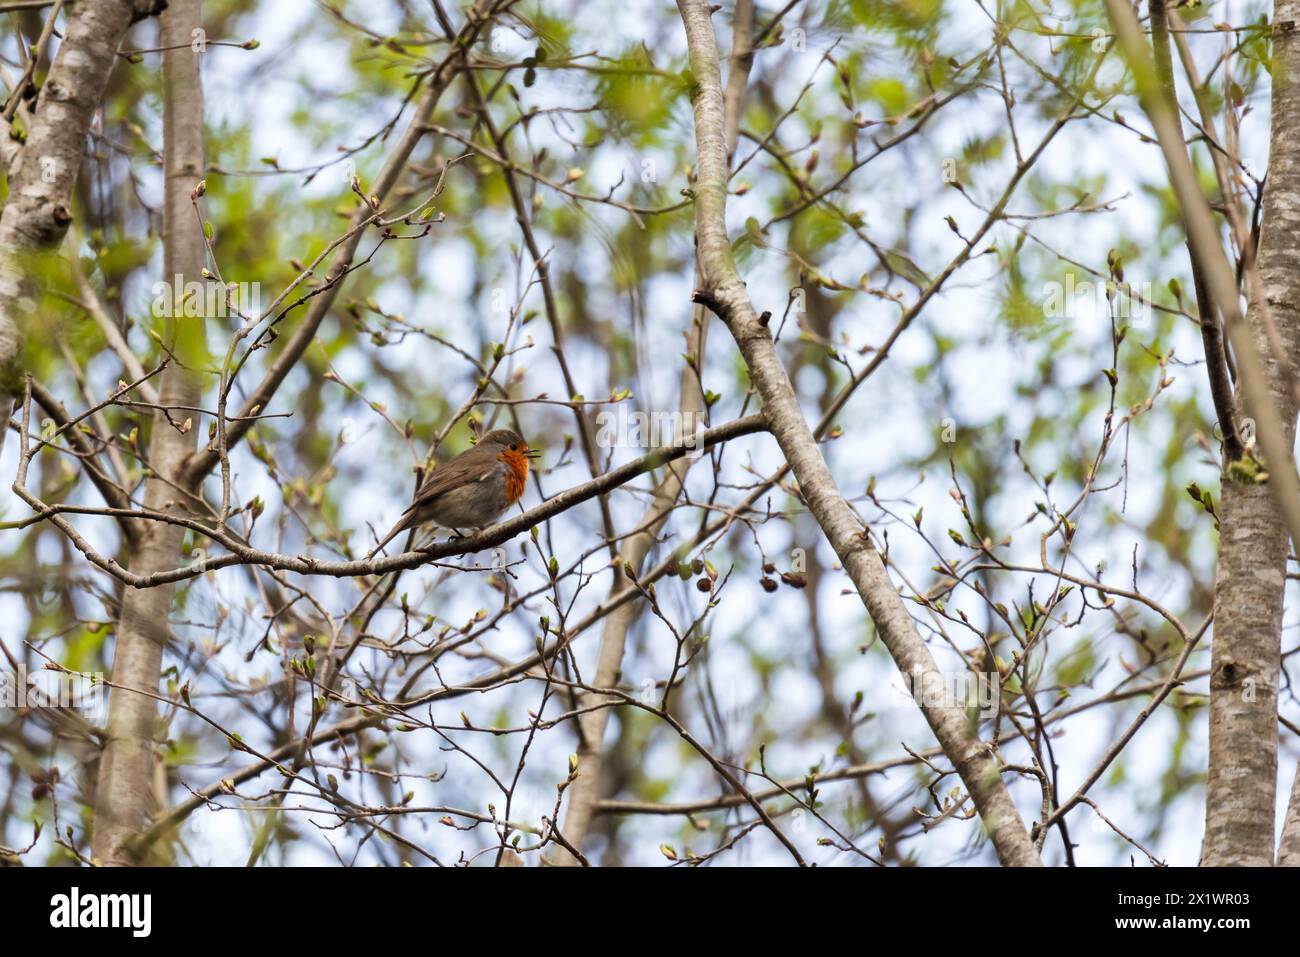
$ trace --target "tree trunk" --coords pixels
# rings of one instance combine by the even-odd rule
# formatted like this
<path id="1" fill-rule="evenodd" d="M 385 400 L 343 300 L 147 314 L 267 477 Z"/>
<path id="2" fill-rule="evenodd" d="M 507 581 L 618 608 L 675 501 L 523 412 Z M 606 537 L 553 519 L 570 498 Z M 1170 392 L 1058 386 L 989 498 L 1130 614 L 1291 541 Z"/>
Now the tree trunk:
<path id="1" fill-rule="evenodd" d="M 1221 528 L 1215 594 L 1205 835 L 1201 863 L 1206 866 L 1269 865 L 1273 862 L 1276 807 L 1278 728 L 1277 700 L 1288 538 L 1283 515 L 1268 487 L 1235 481 L 1225 472 L 1222 485 Z M 1300 0 L 1276 0 L 1274 18 L 1274 35 L 1271 145 L 1257 263 L 1259 276 L 1276 329 L 1292 368 L 1300 361 L 1300 339 L 1297 309 L 1300 304 L 1300 201 L 1300 82 L 1300 35 L 1293 25 L 1300 20 Z M 1257 300 L 1249 303 L 1249 329 L 1265 362 L 1268 390 L 1282 420 L 1286 446 L 1294 447 L 1297 406 L 1271 355 Z M 1294 469 L 1293 461 L 1267 463 L 1271 470 Z M 1246 415 L 1238 388 L 1238 416 Z"/>
<path id="2" fill-rule="evenodd" d="M 173 585 L 126 590 L 117 627 L 107 734 L 97 786 L 93 854 L 104 865 L 127 865 L 139 862 L 128 841 L 145 827 L 155 809 L 151 784 L 158 759 L 155 746 L 158 736 L 156 699 L 163 653 L 168 641 Z M 203 101 L 199 67 L 201 54 L 191 49 L 192 31 L 201 27 L 202 0 L 172 0 L 161 18 L 160 47 L 169 48 L 163 55 L 163 92 L 165 171 L 163 225 L 165 283 L 182 283 L 172 296 L 173 304 L 189 282 L 201 283 L 207 246 L 191 197 L 204 172 Z M 177 490 L 184 462 L 194 449 L 197 429 L 182 430 L 155 413 L 148 461 L 153 474 L 146 484 L 145 508 L 185 513 L 184 492 Z M 164 406 L 198 406 L 204 319 L 166 318 L 165 340 L 175 355 L 162 377 L 159 402 Z M 129 563 L 133 572 L 146 575 L 178 566 L 184 528 L 150 521 Z M 186 420 L 185 412 L 171 415 L 178 423 Z"/>

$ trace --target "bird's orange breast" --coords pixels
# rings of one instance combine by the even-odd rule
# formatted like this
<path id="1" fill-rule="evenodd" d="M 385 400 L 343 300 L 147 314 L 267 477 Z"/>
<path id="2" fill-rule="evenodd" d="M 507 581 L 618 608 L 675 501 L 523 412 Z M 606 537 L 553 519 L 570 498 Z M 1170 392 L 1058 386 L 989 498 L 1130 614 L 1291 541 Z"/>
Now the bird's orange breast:
<path id="1" fill-rule="evenodd" d="M 524 493 L 528 471 L 528 460 L 525 455 L 517 451 L 506 450 L 500 454 L 499 459 L 508 466 L 505 476 L 507 497 L 510 503 L 517 501 Z"/>

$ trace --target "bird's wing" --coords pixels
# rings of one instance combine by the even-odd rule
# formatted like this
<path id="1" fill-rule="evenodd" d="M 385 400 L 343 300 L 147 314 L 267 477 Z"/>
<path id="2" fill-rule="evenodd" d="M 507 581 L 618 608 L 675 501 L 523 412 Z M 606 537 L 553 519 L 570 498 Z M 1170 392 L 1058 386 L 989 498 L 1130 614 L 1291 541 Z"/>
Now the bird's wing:
<path id="1" fill-rule="evenodd" d="M 436 468 L 425 483 L 421 486 L 404 516 L 413 516 L 446 492 L 465 483 L 466 475 L 478 467 L 477 463 L 469 462 L 459 462 L 454 460 L 441 467 Z M 500 472 L 500 463 L 494 463 L 495 467 L 484 470 L 478 481 L 487 481 Z"/>
<path id="2" fill-rule="evenodd" d="M 442 494 L 463 484 L 465 475 L 478 467 L 473 461 L 467 462 L 454 460 L 436 468 L 417 492 L 411 504 L 402 514 L 394 526 L 370 554 L 371 558 L 401 532 L 421 523 L 420 514 Z M 496 467 L 484 470 L 478 481 L 486 481 L 497 475 L 505 465 L 495 462 Z"/>

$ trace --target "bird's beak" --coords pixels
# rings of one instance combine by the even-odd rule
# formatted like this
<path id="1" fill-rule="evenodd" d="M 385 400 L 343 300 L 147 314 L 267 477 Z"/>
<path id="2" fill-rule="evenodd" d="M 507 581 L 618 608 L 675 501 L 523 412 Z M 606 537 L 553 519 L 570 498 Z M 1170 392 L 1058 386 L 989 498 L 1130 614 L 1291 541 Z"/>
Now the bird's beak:
<path id="1" fill-rule="evenodd" d="M 537 460 L 542 454 L 540 450 L 528 449 L 524 451 L 523 455 L 531 460 Z"/>

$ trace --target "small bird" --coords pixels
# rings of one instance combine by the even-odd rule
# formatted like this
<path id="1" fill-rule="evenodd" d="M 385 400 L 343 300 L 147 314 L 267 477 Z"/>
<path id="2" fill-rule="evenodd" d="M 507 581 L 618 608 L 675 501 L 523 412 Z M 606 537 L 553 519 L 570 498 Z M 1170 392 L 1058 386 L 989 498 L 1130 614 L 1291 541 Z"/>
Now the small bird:
<path id="1" fill-rule="evenodd" d="M 512 430 L 501 429 L 489 432 L 475 445 L 434 470 L 416 494 L 412 503 L 367 558 L 372 558 L 397 535 L 408 529 L 428 524 L 450 529 L 481 528 L 489 525 L 523 495 L 530 461 L 541 453 L 532 450 L 521 436 Z"/>

